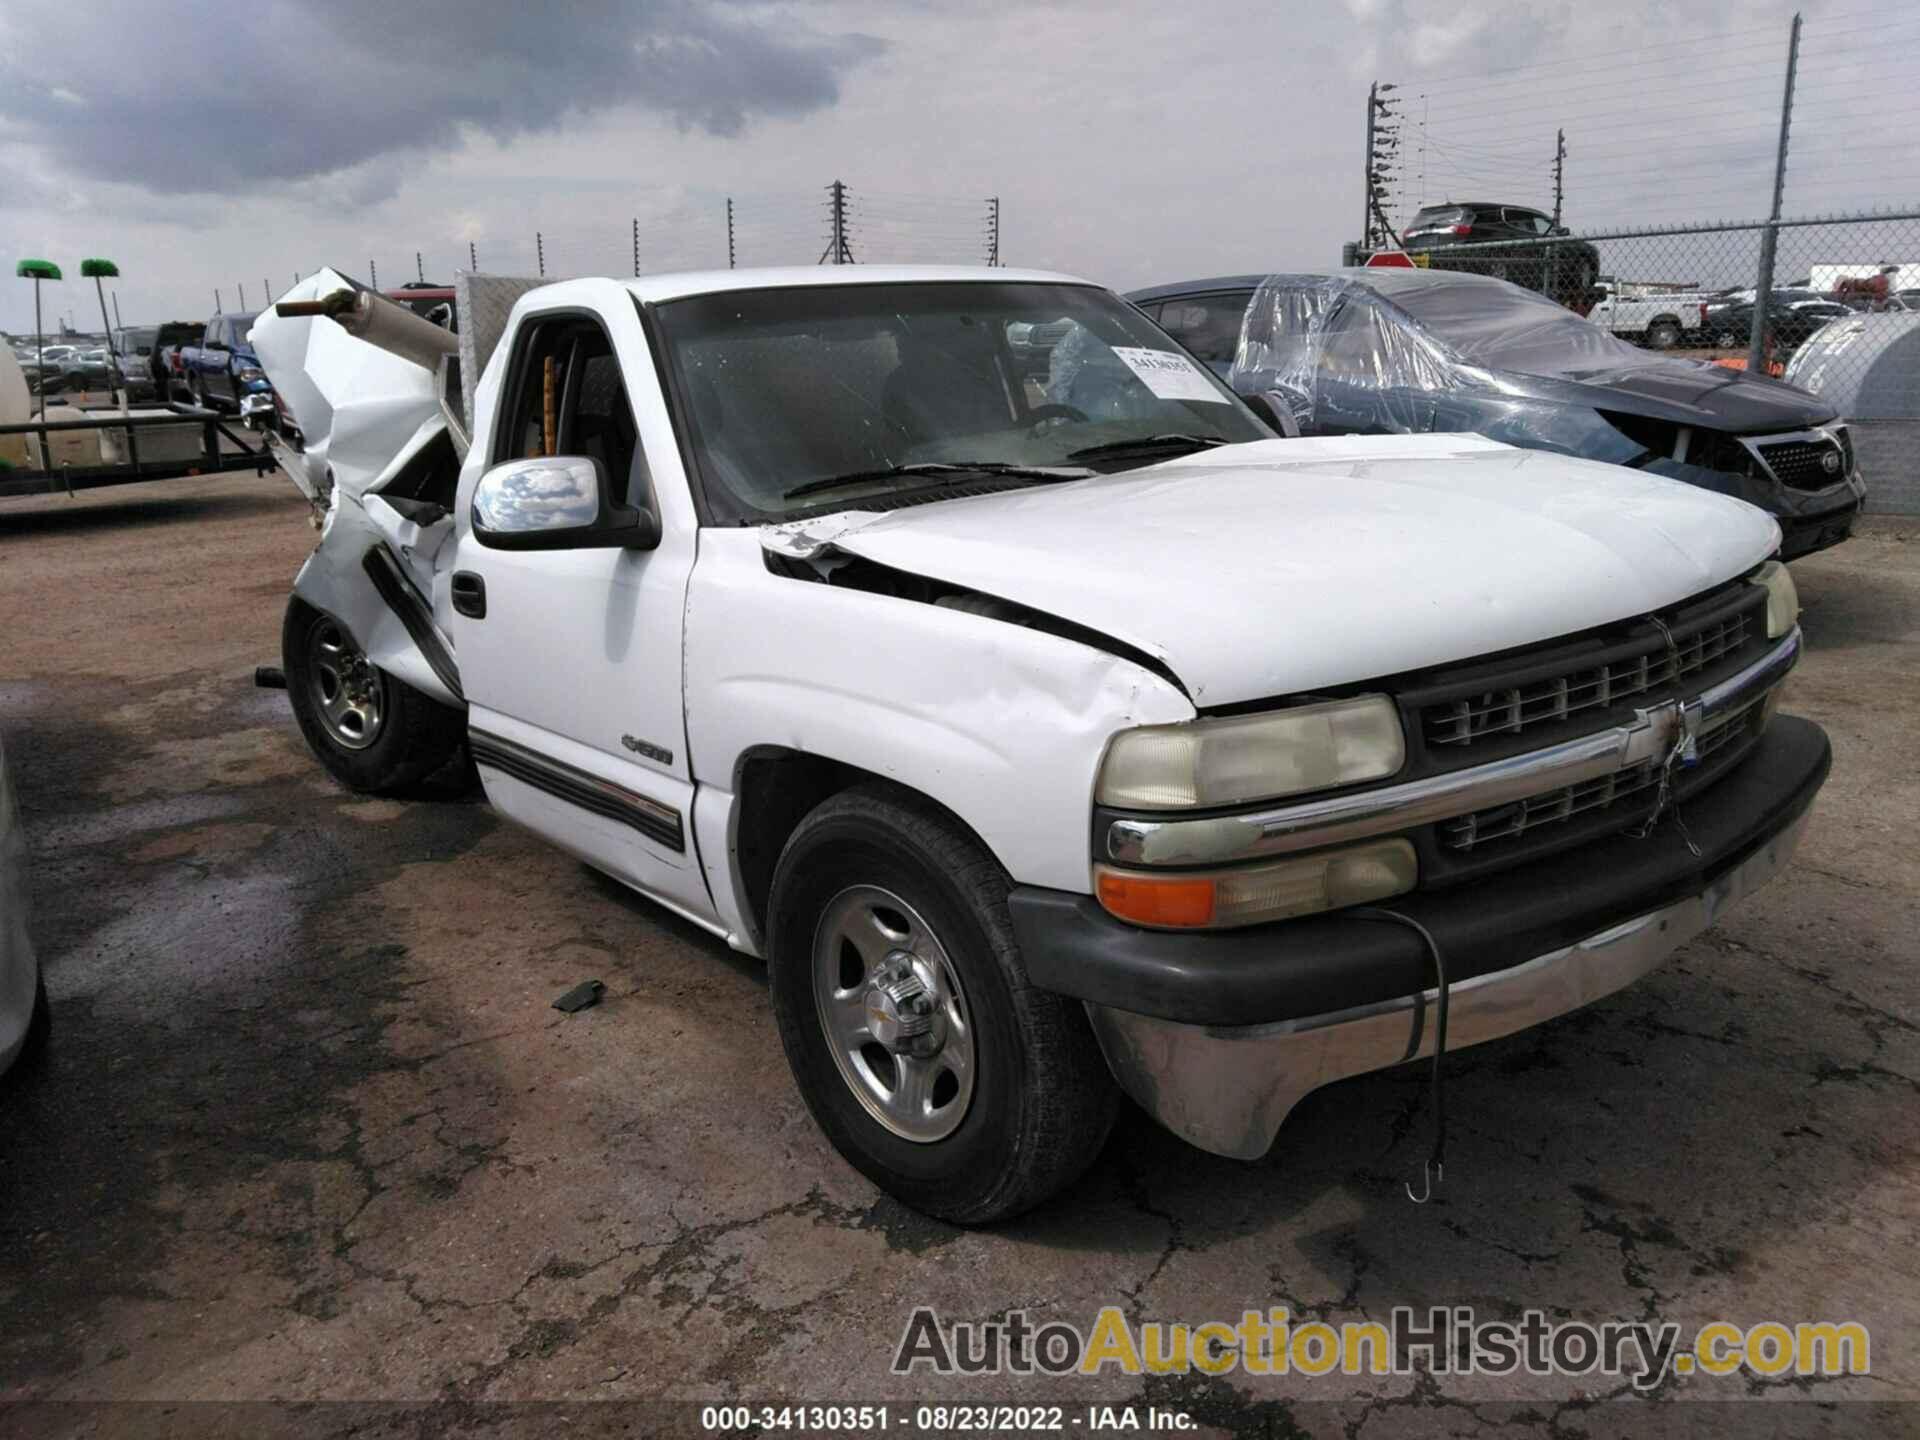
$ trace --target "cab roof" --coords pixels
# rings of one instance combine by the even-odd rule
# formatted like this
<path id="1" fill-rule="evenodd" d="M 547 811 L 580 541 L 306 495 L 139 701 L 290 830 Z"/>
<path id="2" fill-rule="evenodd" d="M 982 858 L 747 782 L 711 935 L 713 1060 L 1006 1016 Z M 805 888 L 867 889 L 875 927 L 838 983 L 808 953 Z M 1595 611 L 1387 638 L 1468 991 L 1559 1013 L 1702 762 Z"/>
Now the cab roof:
<path id="1" fill-rule="evenodd" d="M 648 275 L 618 281 L 644 304 L 739 290 L 853 285 L 950 282 L 1067 284 L 1089 286 L 1095 283 L 1077 276 L 1045 271 L 982 266 L 902 266 L 858 264 L 721 269 Z"/>

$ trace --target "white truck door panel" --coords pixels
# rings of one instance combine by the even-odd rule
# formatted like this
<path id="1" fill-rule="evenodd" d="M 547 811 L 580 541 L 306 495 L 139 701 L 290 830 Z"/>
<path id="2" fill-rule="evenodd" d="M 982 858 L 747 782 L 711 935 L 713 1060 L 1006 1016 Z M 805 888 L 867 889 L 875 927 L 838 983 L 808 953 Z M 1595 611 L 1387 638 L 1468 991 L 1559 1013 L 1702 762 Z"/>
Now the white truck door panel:
<path id="1" fill-rule="evenodd" d="M 528 316 L 509 330 L 507 344 L 523 361 L 487 378 L 499 424 L 475 436 L 458 502 L 459 548 L 452 569 L 484 585 L 484 614 L 454 612 L 453 623 L 475 761 L 494 806 L 591 864 L 642 890 L 699 923 L 712 926 L 714 910 L 695 848 L 691 773 L 686 752 L 682 698 L 682 628 L 696 532 L 673 507 L 663 507 L 660 544 L 651 550 L 592 547 L 531 551 L 491 549 L 474 539 L 468 508 L 477 474 L 542 442 L 540 370 L 574 327 L 594 325 L 612 355 L 571 349 L 557 359 L 556 444 L 596 456 L 615 474 L 624 447 L 640 456 L 631 469 L 632 499 L 654 487 L 652 456 L 664 447 L 655 424 L 636 426 L 634 417 L 665 418 L 638 319 L 628 300 L 624 305 L 575 307 Z M 619 420 L 620 438 L 609 439 L 608 419 Z"/>

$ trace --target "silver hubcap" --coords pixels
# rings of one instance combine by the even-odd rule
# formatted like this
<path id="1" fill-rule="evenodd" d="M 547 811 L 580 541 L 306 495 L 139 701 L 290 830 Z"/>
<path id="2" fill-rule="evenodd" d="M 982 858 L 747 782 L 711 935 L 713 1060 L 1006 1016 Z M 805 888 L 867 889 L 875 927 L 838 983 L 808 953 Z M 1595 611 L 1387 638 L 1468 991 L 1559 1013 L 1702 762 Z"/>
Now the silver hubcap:
<path id="1" fill-rule="evenodd" d="M 326 619 L 312 628 L 310 644 L 311 691 L 319 715 L 330 737 L 345 749 L 360 750 L 372 745 L 381 732 L 385 714 L 385 679 L 335 623 Z"/>
<path id="2" fill-rule="evenodd" d="M 868 1113 L 891 1132 L 912 1142 L 931 1143 L 948 1137 L 964 1119 L 972 1094 L 976 1061 L 970 1018 L 956 975 L 943 946 L 920 915 L 900 897 L 878 886 L 855 886 L 840 893 L 826 907 L 816 932 L 813 956 L 815 999 L 825 1037 L 843 1078 Z"/>

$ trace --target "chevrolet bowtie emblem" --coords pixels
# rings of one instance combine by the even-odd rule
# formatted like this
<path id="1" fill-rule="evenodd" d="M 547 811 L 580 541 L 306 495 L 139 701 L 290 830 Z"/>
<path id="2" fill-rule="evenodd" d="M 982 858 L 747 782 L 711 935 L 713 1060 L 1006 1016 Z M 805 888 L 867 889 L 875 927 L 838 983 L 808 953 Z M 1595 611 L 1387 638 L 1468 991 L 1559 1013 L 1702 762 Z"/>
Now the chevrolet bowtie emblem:
<path id="1" fill-rule="evenodd" d="M 1689 708 L 1677 702 L 1669 701 L 1639 711 L 1644 728 L 1629 746 L 1624 762 L 1629 765 L 1651 760 L 1666 762 L 1671 758 L 1684 767 L 1691 767 L 1699 762 L 1698 744 L 1702 713 L 1698 708 Z"/>

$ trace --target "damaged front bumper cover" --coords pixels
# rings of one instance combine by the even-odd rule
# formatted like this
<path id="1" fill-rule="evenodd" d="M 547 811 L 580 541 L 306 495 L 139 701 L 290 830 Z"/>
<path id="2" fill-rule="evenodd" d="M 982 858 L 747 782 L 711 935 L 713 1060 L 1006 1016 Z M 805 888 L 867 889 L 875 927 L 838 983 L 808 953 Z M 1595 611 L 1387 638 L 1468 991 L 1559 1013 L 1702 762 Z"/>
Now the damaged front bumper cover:
<path id="1" fill-rule="evenodd" d="M 1293 1106 L 1323 1084 L 1431 1055 L 1437 994 L 1424 944 L 1402 927 L 1335 913 L 1240 931 L 1199 935 L 1142 931 L 1107 917 L 1089 897 L 1019 888 L 1008 898 L 1011 917 L 1033 984 L 1083 1001 L 1111 1071 L 1126 1092 L 1173 1132 L 1207 1151 L 1244 1159 L 1264 1155 Z M 1444 948 L 1450 979 L 1449 1050 L 1505 1036 L 1581 1007 L 1636 981 L 1787 865 L 1831 760 L 1825 734 L 1809 722 L 1782 715 L 1733 771 L 1686 805 L 1685 822 L 1698 856 L 1671 822 L 1645 838 L 1625 834 L 1448 890 L 1404 896 L 1394 907 L 1421 921 Z"/>

